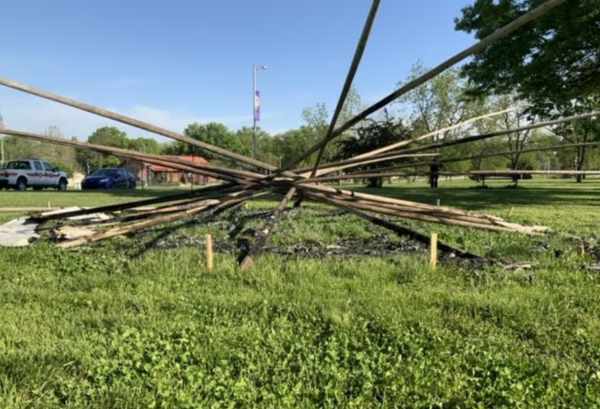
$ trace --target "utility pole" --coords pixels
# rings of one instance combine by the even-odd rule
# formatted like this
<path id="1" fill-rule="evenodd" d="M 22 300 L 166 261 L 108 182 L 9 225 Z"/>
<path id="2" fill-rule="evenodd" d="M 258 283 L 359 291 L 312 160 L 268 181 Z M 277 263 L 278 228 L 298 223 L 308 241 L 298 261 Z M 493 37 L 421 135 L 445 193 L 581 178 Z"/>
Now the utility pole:
<path id="1" fill-rule="evenodd" d="M 258 161 L 258 144 L 257 123 L 260 119 L 260 92 L 257 88 L 257 71 L 262 70 L 267 70 L 267 66 L 259 66 L 253 65 L 252 69 L 253 77 L 253 158 Z"/>
<path id="2" fill-rule="evenodd" d="M 4 141 L 4 137 L 3 132 L 6 128 L 6 127 L 1 111 L 0 112 L 0 167 L 3 167 L 5 162 Z"/>

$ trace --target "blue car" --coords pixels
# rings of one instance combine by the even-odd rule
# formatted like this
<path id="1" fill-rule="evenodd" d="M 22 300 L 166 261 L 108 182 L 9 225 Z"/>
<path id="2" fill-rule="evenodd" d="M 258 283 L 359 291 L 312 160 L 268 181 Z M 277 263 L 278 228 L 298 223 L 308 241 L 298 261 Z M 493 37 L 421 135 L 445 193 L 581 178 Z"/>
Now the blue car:
<path id="1" fill-rule="evenodd" d="M 105 169 L 100 169 L 93 172 L 84 178 L 81 185 L 83 190 L 106 189 L 136 189 L 136 177 L 125 169 L 115 168 L 103 168 Z"/>

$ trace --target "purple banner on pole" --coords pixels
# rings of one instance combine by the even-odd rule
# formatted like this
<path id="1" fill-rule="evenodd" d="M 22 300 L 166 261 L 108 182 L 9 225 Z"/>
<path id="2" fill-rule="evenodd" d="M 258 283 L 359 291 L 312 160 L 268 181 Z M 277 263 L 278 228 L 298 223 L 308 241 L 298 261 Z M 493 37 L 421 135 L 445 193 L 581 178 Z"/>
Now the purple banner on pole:
<path id="1" fill-rule="evenodd" d="M 256 121 L 260 121 L 260 92 L 258 89 L 255 94 L 254 101 L 254 117 Z"/>

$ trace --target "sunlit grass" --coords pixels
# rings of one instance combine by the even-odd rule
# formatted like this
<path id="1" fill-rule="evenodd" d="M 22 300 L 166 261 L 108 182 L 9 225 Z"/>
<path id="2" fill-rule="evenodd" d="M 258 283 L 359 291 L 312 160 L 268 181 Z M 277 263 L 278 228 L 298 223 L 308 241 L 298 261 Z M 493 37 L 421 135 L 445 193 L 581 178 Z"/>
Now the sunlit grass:
<path id="1" fill-rule="evenodd" d="M 541 407 L 590 408 L 600 405 L 600 275 L 581 269 L 594 260 L 576 256 L 577 244 L 563 233 L 574 233 L 593 243 L 599 220 L 597 204 L 600 183 L 592 180 L 580 185 L 569 181 L 537 180 L 524 182 L 519 189 L 503 189 L 502 181 L 487 189 L 473 189 L 474 181 L 442 182 L 442 189 L 430 191 L 423 183 L 386 185 L 379 193 L 414 200 L 464 208 L 504 216 L 515 206 L 511 221 L 550 226 L 556 233 L 548 237 L 526 237 L 515 234 L 497 234 L 412 222 L 406 223 L 425 232 L 438 232 L 441 239 L 485 256 L 534 263 L 534 270 L 504 272 L 500 266 L 477 270 L 444 261 L 434 273 L 429 268 L 425 251 L 382 257 L 327 257 L 264 255 L 248 273 L 238 271 L 236 243 L 264 223 L 264 217 L 247 217 L 239 236 L 231 237 L 231 229 L 245 213 L 273 208 L 278 198 L 253 201 L 242 214 L 227 214 L 213 222 L 165 226 L 133 237 L 115 239 L 71 251 L 60 251 L 45 242 L 25 249 L 0 249 L 0 408 L 55 408 L 322 407 Z M 352 216 L 335 214 L 335 209 L 308 203 L 305 210 L 288 212 L 268 245 L 285 246 L 314 240 L 327 246 L 348 237 L 359 242 L 385 241 L 394 244 L 404 240 Z M 149 191 L 102 193 L 20 192 L 0 192 L 0 206 L 45 206 L 48 199 L 60 206 L 109 204 L 167 193 Z M 229 251 L 216 253 L 214 272 L 205 271 L 203 246 L 163 250 L 148 245 L 159 235 L 179 237 L 202 236 L 210 231 L 218 242 L 231 244 Z"/>

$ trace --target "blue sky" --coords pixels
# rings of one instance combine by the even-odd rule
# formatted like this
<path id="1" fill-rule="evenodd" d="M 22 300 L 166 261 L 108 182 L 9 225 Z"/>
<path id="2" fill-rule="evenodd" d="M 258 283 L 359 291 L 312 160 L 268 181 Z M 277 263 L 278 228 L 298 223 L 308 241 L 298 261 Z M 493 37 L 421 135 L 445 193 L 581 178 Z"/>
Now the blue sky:
<path id="1" fill-rule="evenodd" d="M 92 1 L 70 0 L 0 0 L 2 17 L 0 21 L 0 76 L 124 113 L 178 131 L 191 122 L 220 121 L 234 129 L 252 123 L 251 65 L 268 64 L 268 71 L 259 73 L 259 85 L 262 95 L 262 126 L 270 132 L 280 132 L 302 125 L 301 109 L 324 101 L 331 110 L 336 102 L 371 2 L 367 0 L 170 0 L 114 0 Z M 355 84 L 365 103 L 372 103 L 392 91 L 398 82 L 406 78 L 412 65 L 420 59 L 431 67 L 474 42 L 470 36 L 454 31 L 454 19 L 471 0 L 384 0 Z M 84 140 L 96 127 L 115 123 L 15 91 L 0 87 L 0 108 L 9 127 L 38 133 L 50 126 L 58 126 L 66 136 L 77 136 Z M 142 136 L 143 132 L 123 127 L 132 136 Z"/>

